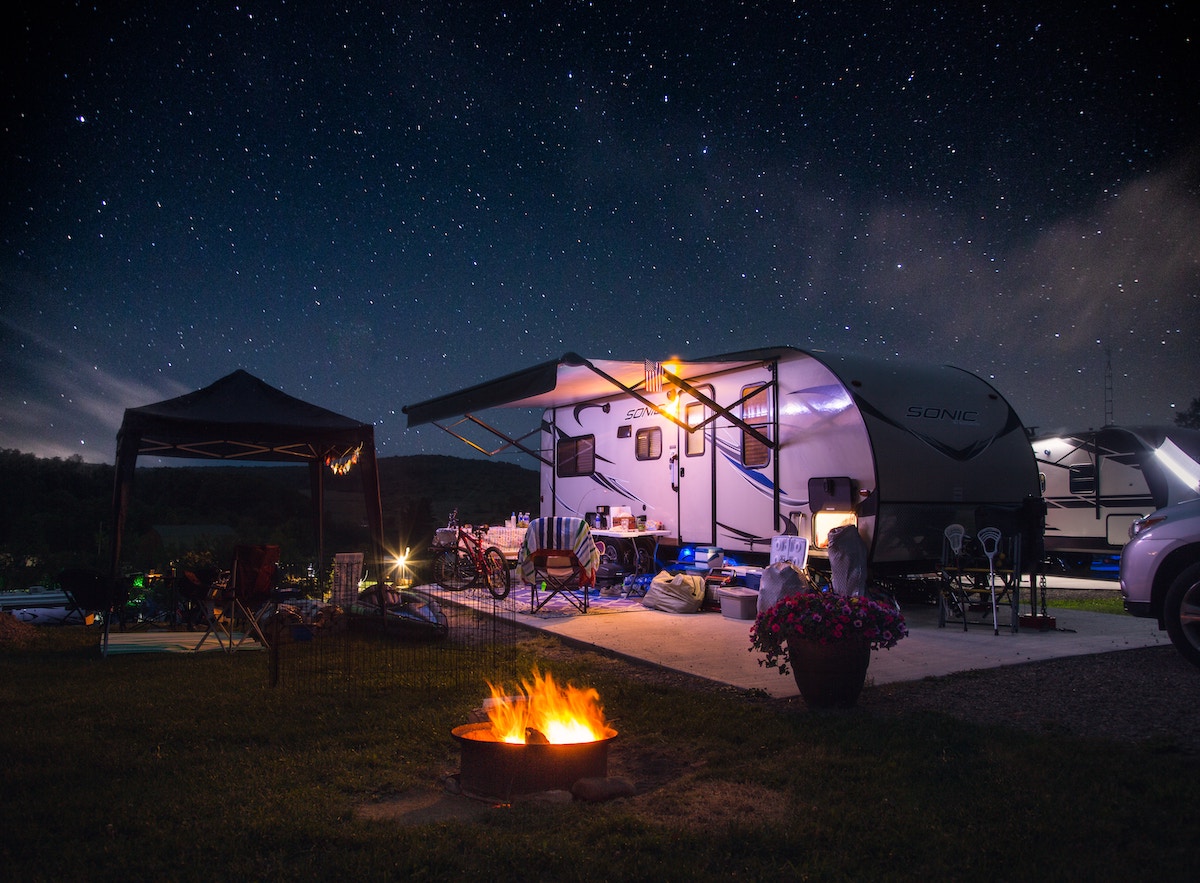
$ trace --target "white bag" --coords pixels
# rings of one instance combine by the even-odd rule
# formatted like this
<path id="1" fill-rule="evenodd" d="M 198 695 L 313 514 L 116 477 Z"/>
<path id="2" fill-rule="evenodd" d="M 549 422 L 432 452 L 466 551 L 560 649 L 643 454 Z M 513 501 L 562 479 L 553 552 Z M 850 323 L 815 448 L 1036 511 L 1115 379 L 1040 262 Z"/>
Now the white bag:
<path id="1" fill-rule="evenodd" d="M 666 571 L 662 571 L 653 579 L 642 600 L 642 604 L 648 608 L 677 613 L 694 613 L 699 611 L 705 597 L 705 582 L 702 576 L 684 573 L 673 575 Z"/>
<path id="2" fill-rule="evenodd" d="M 812 591 L 812 587 L 803 571 L 788 561 L 780 561 L 771 564 L 763 570 L 760 580 L 759 593 L 757 601 L 757 612 L 761 614 L 787 596 Z"/>

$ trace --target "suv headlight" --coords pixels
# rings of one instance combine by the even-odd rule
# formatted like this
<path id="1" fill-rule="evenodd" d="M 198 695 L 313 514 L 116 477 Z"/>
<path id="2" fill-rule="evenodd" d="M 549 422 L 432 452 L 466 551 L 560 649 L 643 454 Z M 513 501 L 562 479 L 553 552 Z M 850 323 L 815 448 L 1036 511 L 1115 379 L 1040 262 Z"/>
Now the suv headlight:
<path id="1" fill-rule="evenodd" d="M 1152 515 L 1136 520 L 1130 525 L 1128 533 L 1131 540 L 1139 534 L 1152 527 L 1167 520 L 1166 515 Z"/>

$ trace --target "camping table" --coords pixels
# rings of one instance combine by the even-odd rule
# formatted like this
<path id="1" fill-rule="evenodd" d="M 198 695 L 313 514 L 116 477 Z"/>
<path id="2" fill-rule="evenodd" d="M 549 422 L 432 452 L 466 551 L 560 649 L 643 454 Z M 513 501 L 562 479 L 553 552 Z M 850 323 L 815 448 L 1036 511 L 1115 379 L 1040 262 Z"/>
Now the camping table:
<path id="1" fill-rule="evenodd" d="M 515 560 L 524 541 L 527 527 L 490 526 L 483 541 L 484 546 L 494 545 L 501 550 L 507 560 Z"/>
<path id="2" fill-rule="evenodd" d="M 637 575 L 651 571 L 654 566 L 654 550 L 659 538 L 670 535 L 668 530 L 634 530 L 592 529 L 592 536 L 613 546 L 615 559 L 622 569 Z"/>

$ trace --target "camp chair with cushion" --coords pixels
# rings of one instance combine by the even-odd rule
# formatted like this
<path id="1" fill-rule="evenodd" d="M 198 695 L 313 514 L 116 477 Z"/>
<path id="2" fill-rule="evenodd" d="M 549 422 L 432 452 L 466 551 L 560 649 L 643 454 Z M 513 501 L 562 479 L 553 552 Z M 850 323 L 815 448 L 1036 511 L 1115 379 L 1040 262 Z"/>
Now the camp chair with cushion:
<path id="1" fill-rule="evenodd" d="M 215 582 L 208 593 L 204 610 L 207 628 L 194 649 L 199 649 L 210 634 L 216 636 L 223 649 L 230 651 L 237 648 L 249 637 L 254 636 L 265 647 L 268 643 L 259 623 L 259 618 L 265 611 L 272 596 L 280 550 L 278 545 L 240 545 L 235 548 L 234 559 L 227 582 Z M 240 634 L 235 631 L 239 626 L 242 630 Z"/>
<path id="2" fill-rule="evenodd" d="M 601 556 L 588 526 L 581 518 L 549 516 L 532 520 L 526 532 L 524 541 L 518 552 L 518 573 L 522 580 L 531 586 L 531 609 L 535 613 L 555 596 L 560 596 L 581 612 L 586 613 L 588 608 L 588 589 L 594 586 Z"/>

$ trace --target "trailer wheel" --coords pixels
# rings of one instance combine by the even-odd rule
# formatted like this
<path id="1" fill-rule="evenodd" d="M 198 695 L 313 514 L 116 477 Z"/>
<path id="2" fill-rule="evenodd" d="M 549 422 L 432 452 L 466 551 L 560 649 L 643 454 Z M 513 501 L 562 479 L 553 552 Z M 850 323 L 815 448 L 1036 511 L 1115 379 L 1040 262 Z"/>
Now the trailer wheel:
<path id="1" fill-rule="evenodd" d="M 633 572 L 635 563 L 633 551 L 624 544 L 614 541 L 605 542 L 605 548 L 601 557 L 602 564 L 608 565 L 622 575 Z"/>
<path id="2" fill-rule="evenodd" d="M 1188 567 L 1173 581 L 1164 601 L 1164 619 L 1169 637 L 1181 654 L 1194 665 L 1200 667 L 1200 562 Z"/>

